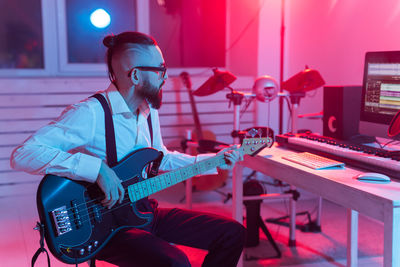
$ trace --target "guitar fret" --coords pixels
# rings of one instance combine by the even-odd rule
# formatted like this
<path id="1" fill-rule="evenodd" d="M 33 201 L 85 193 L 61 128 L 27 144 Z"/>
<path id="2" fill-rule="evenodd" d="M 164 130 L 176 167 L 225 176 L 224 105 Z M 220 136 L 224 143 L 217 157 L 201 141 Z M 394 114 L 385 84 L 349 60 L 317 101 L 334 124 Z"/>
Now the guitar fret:
<path id="1" fill-rule="evenodd" d="M 144 197 L 146 197 L 148 194 L 147 195 L 148 191 L 145 181 L 147 180 L 144 180 L 140 182 L 142 188 L 143 196 Z"/>
<path id="2" fill-rule="evenodd" d="M 163 189 L 167 188 L 166 187 L 165 179 L 161 179 L 161 188 Z M 168 176 L 167 174 L 166 176 Z"/>
<path id="3" fill-rule="evenodd" d="M 170 180 L 171 176 L 166 176 L 168 177 L 165 177 L 166 186 L 169 187 L 171 186 L 171 178 Z"/>
<path id="4" fill-rule="evenodd" d="M 140 199 L 144 198 L 145 197 L 144 194 L 143 187 L 140 181 L 138 184 L 138 187 L 140 195 Z"/>
<path id="5" fill-rule="evenodd" d="M 151 178 L 150 178 L 149 182 L 151 187 L 152 193 L 152 194 L 158 191 L 157 190 L 155 183 L 155 179 Z"/>
<path id="6" fill-rule="evenodd" d="M 170 175 L 171 182 L 173 185 L 178 183 L 178 182 L 175 176 L 174 175 Z"/>
<path id="7" fill-rule="evenodd" d="M 200 168 L 197 166 L 193 166 L 193 168 L 192 168 L 194 171 L 194 175 L 196 175 L 200 174 Z"/>
<path id="8" fill-rule="evenodd" d="M 147 191 L 147 196 L 151 195 L 152 193 L 152 189 L 150 184 L 150 180 L 149 179 L 151 178 L 147 178 L 144 182 L 145 182 L 145 184 Z"/>
<path id="9" fill-rule="evenodd" d="M 156 178 L 155 184 L 156 182 L 157 191 L 161 191 L 162 190 L 161 181 L 161 180 L 164 175 L 161 175 L 153 178 Z"/>
<path id="10" fill-rule="evenodd" d="M 133 188 L 132 187 L 128 187 L 128 195 L 131 202 L 135 202 L 136 200 L 134 193 L 132 191 Z"/>
<path id="11" fill-rule="evenodd" d="M 140 194 L 138 186 L 138 183 L 134 183 L 136 184 L 133 184 L 134 192 L 135 192 L 136 200 L 139 200 L 140 198 Z"/>
<path id="12" fill-rule="evenodd" d="M 178 182 L 182 182 L 181 171 L 181 169 L 178 169 L 174 174 L 176 178 L 176 179 Z"/>

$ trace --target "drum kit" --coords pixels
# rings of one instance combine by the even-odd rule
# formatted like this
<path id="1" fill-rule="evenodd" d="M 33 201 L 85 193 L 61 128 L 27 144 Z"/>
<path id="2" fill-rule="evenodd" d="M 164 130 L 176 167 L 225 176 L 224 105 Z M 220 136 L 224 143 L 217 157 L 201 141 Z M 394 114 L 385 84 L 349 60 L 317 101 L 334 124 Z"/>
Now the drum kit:
<path id="1" fill-rule="evenodd" d="M 306 68 L 282 83 L 281 89 L 286 91 L 288 93 L 280 92 L 278 82 L 272 77 L 268 75 L 261 76 L 256 79 L 252 88 L 252 93 L 246 93 L 235 90 L 229 85 L 236 80 L 236 76 L 228 71 L 222 71 L 217 69 L 213 69 L 213 75 L 206 80 L 197 90 L 193 91 L 193 95 L 198 96 L 207 96 L 218 92 L 226 88 L 228 88 L 231 92 L 226 95 L 230 102 L 234 104 L 234 122 L 232 134 L 234 138 L 234 143 L 238 143 L 238 140 L 240 128 L 240 108 L 244 99 L 247 99 L 249 104 L 253 100 L 257 100 L 261 102 L 268 103 L 275 99 L 277 97 L 289 97 L 291 103 L 292 117 L 292 132 L 296 132 L 297 109 L 301 99 L 305 96 L 306 92 L 317 89 L 325 84 L 325 82 L 319 72 L 315 69 L 311 69 L 306 66 Z"/>

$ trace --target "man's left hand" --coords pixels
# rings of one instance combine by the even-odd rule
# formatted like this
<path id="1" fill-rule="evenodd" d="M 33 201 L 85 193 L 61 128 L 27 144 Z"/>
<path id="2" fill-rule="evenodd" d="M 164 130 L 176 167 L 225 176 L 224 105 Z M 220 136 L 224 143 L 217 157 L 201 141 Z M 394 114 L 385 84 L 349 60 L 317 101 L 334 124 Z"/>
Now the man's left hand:
<path id="1" fill-rule="evenodd" d="M 238 145 L 233 145 L 218 152 L 217 155 L 219 155 L 223 154 L 226 162 L 226 164 L 221 165 L 219 168 L 223 170 L 232 170 L 236 162 L 244 160 L 243 159 L 243 152 L 239 149 Z"/>

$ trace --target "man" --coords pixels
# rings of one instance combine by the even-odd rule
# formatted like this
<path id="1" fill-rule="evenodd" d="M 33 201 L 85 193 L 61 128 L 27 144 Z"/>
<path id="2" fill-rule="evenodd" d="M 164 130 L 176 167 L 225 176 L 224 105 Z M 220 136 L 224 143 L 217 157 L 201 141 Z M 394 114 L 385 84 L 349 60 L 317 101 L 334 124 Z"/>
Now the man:
<path id="1" fill-rule="evenodd" d="M 159 169 L 166 171 L 178 168 L 195 162 L 210 155 L 191 156 L 176 152 L 169 152 L 163 144 L 160 132 L 160 124 L 157 110 L 161 104 L 161 89 L 167 77 L 165 64 L 161 51 L 152 37 L 136 32 L 125 32 L 118 35 L 108 36 L 102 41 L 107 48 L 107 62 L 111 83 L 108 89 L 102 93 L 106 98 L 112 113 L 116 142 L 117 157 L 118 162 L 131 152 L 144 147 L 152 147 L 163 152 L 164 156 Z M 143 229 L 129 229 L 117 233 L 96 258 L 121 266 L 191 266 L 186 255 L 172 244 L 179 244 L 209 250 L 202 266 L 236 266 L 244 245 L 244 229 L 242 225 L 230 219 L 215 215 L 179 209 L 168 209 L 158 208 L 155 202 L 146 201 L 141 210 L 154 212 L 154 218 L 151 224 Z M 66 109 L 59 118 L 39 130 L 13 151 L 10 164 L 14 168 L 36 174 L 44 174 L 48 173 L 98 184 L 105 196 L 101 203 L 109 209 L 118 202 L 122 202 L 125 192 L 117 175 L 106 163 L 106 155 L 104 112 L 97 99 L 89 98 Z M 229 148 L 218 153 L 223 153 L 227 163 L 220 168 L 229 169 L 244 156 L 237 150 Z M 151 119 L 151 125 L 147 120 L 149 115 Z M 151 138 L 150 126 L 154 134 Z"/>

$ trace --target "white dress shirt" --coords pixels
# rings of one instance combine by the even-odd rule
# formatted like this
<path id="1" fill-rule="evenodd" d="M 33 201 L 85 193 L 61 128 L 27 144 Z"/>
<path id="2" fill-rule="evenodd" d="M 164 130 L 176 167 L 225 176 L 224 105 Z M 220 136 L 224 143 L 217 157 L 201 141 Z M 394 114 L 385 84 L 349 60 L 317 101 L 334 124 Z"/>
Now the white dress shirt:
<path id="1" fill-rule="evenodd" d="M 13 151 L 10 162 L 12 168 L 34 174 L 52 174 L 82 181 L 95 182 L 97 178 L 102 160 L 106 161 L 105 125 L 103 108 L 98 100 L 94 98 L 88 98 L 65 109 L 60 117 L 41 128 Z M 137 149 L 151 146 L 150 134 L 147 119 L 149 113 L 151 113 L 153 132 L 153 148 L 161 151 L 165 154 L 159 170 L 167 171 L 188 165 L 202 159 L 215 154 L 205 154 L 196 156 L 191 156 L 182 153 L 168 151 L 162 141 L 158 111 L 152 108 L 144 101 L 137 114 L 132 113 L 121 95 L 112 83 L 107 90 L 100 92 L 106 97 L 111 110 L 115 132 L 117 156 L 118 161 Z"/>

